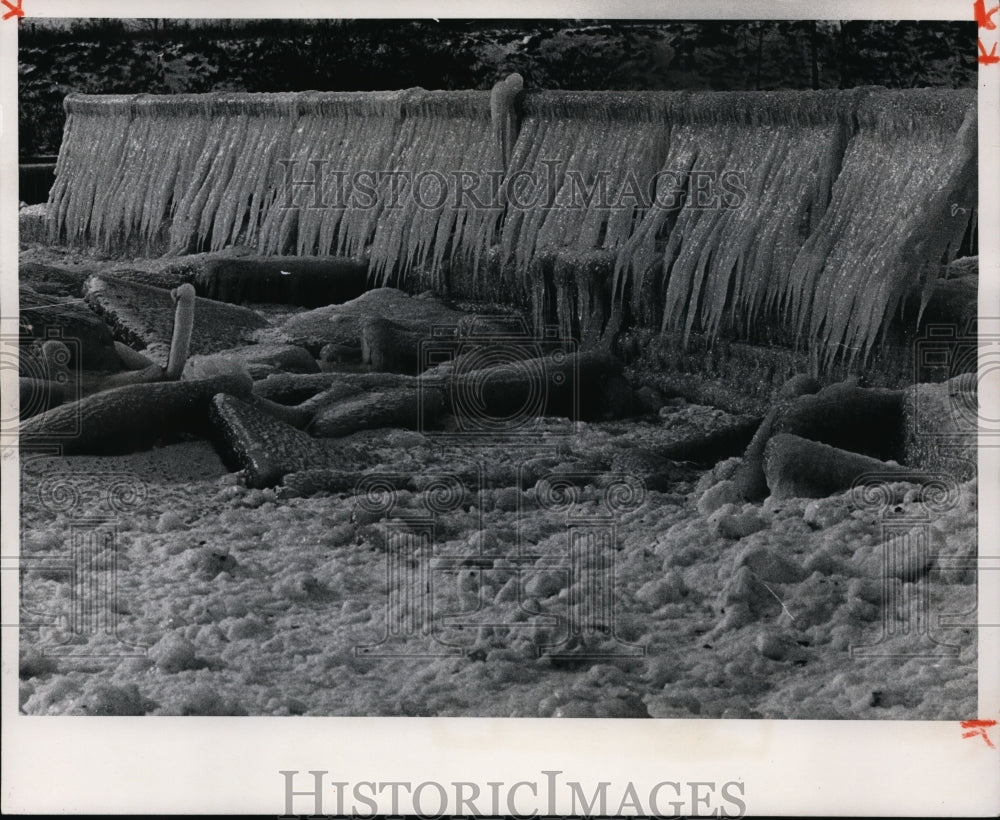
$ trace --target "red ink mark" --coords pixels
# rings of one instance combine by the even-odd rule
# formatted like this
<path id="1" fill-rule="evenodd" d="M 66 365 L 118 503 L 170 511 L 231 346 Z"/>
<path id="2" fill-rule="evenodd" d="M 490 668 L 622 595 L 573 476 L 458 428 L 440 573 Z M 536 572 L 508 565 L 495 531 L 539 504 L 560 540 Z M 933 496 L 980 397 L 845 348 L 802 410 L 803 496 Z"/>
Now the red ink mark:
<path id="1" fill-rule="evenodd" d="M 986 65 L 1000 63 L 1000 56 L 997 55 L 997 43 L 993 43 L 991 49 L 987 54 L 984 43 L 977 38 L 978 47 L 980 53 L 977 58 L 979 63 Z M 7 0 L 0 0 L 0 1 L 5 2 Z"/>
<path id="2" fill-rule="evenodd" d="M 23 0 L 17 0 L 16 6 L 8 0 L 0 0 L 0 3 L 9 10 L 3 15 L 2 19 L 6 20 L 12 17 L 19 19 L 24 17 L 24 12 L 22 6 Z"/>
<path id="3" fill-rule="evenodd" d="M 996 30 L 996 25 L 991 19 L 994 14 L 1000 9 L 1000 5 L 988 10 L 986 9 L 985 0 L 975 0 L 974 5 L 974 13 L 977 26 L 988 30 Z"/>
<path id="4" fill-rule="evenodd" d="M 997 720 L 969 720 L 960 722 L 962 728 L 971 730 L 962 734 L 962 738 L 982 737 L 985 743 L 991 748 L 996 748 L 987 733 L 987 729 L 997 725 Z"/>

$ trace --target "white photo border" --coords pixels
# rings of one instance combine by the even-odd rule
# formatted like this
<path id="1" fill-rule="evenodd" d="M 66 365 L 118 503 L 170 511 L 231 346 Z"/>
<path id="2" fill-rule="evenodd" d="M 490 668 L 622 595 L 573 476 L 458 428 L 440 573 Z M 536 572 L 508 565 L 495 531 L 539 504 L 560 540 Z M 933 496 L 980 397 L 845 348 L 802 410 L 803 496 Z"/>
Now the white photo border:
<path id="1" fill-rule="evenodd" d="M 958 721 L 592 720 L 429 718 L 37 718 L 18 714 L 17 628 L 2 629 L 2 808 L 5 813 L 282 813 L 286 804 L 282 770 L 301 773 L 295 788 L 308 788 L 309 771 L 324 771 L 326 781 L 476 782 L 545 782 L 547 770 L 586 785 L 588 795 L 600 781 L 612 781 L 615 795 L 630 781 L 641 795 L 659 782 L 741 782 L 748 814 L 994 816 L 1000 811 L 1000 753 L 977 738 L 966 738 Z M 21 0 L 25 15 L 39 17 L 501 17 L 787 19 L 973 19 L 973 2 L 862 0 L 818 4 L 806 0 L 734 3 L 703 0 L 668 3 L 632 0 L 519 3 L 497 0 L 484 15 L 482 4 L 450 1 L 384 3 L 307 0 L 277 5 L 250 0 L 143 2 L 139 0 Z M 993 226 L 1000 225 L 1000 64 L 979 66 L 979 137 L 980 316 L 1000 317 L 1000 246 Z M 17 299 L 17 28 L 10 19 L 0 21 L 0 297 L 5 324 Z M 979 555 L 1000 557 L 1000 448 L 980 448 Z M 1000 720 L 1000 629 L 982 628 L 979 637 L 979 709 L 972 718 Z M 2 554 L 15 555 L 18 535 L 17 449 L 3 452 Z M 984 622 L 1000 622 L 1000 571 L 980 575 L 979 613 Z M 4 625 L 17 620 L 17 573 L 1 572 Z M 979 393 L 987 418 L 999 418 L 1000 390 Z M 553 807 L 559 815 L 570 811 L 563 789 Z M 6 419 L 15 399 L 5 384 L 2 400 Z M 336 808 L 332 789 L 323 799 L 328 813 Z M 381 795 L 379 809 L 389 810 L 387 794 Z M 996 41 L 1000 30 L 981 33 Z M 299 811 L 312 813 L 308 800 Z"/>

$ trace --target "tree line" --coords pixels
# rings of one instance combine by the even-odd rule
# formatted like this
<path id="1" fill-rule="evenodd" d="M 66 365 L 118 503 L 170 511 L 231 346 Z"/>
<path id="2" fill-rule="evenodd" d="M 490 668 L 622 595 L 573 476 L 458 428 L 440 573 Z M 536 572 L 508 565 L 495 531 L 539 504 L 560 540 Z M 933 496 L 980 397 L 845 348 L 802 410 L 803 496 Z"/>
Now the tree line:
<path id="1" fill-rule="evenodd" d="M 67 93 L 166 93 L 232 91 L 373 90 L 420 86 L 430 89 L 488 88 L 512 71 L 523 75 L 526 88 L 729 90 L 793 88 L 848 88 L 862 85 L 974 87 L 976 77 L 974 22 L 906 21 L 640 21 L 572 20 L 78 20 L 51 24 L 27 20 L 19 34 L 19 115 L 21 156 L 52 154 L 58 151 L 64 119 L 61 101 Z"/>

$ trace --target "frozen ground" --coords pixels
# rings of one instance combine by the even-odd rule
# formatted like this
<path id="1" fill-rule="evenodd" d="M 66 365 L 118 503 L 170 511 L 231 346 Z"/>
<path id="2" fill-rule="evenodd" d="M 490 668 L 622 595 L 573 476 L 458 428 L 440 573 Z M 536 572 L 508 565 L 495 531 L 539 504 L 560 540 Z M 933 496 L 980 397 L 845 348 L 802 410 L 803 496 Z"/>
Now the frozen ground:
<path id="1" fill-rule="evenodd" d="M 961 485 L 958 499 L 926 519 L 914 486 L 895 484 L 888 512 L 858 506 L 850 495 L 729 507 L 723 490 L 706 491 L 733 470 L 733 459 L 704 474 L 682 471 L 641 491 L 630 477 L 641 473 L 643 442 L 665 442 L 727 421 L 719 410 L 676 403 L 659 420 L 578 425 L 546 419 L 523 451 L 446 450 L 413 431 L 374 431 L 351 439 L 375 472 L 413 474 L 417 490 L 361 499 L 350 494 L 306 498 L 242 487 L 206 442 L 190 441 L 123 457 L 22 457 L 22 620 L 45 624 L 21 627 L 21 709 L 28 714 L 236 714 L 915 719 L 964 719 L 976 714 L 975 629 L 940 626 L 939 617 L 975 621 L 975 574 L 960 560 L 976 554 L 976 482 Z M 95 567 L 117 556 L 117 600 L 88 618 L 52 625 L 52 612 L 68 614 L 75 597 L 68 568 L 74 546 L 96 542 Z M 400 539 L 415 539 L 428 519 L 434 523 L 429 557 L 402 564 L 431 597 L 388 598 L 387 567 Z M 882 563 L 886 515 L 917 544 L 926 535 L 927 552 L 892 567 L 889 604 L 883 604 Z M 568 527 L 591 524 L 604 533 L 615 522 L 614 547 L 593 549 L 571 570 Z M 559 473 L 575 475 L 576 505 L 538 505 Z M 890 657 L 853 657 L 850 648 L 875 643 L 884 629 L 895 637 L 878 647 Z M 416 615 L 391 624 L 404 633 L 386 640 L 391 604 Z M 77 579 L 105 582 L 111 574 L 79 565 Z M 923 600 L 929 604 L 929 625 L 903 611 Z M 420 634 L 419 602 L 434 619 L 434 635 Z M 593 468 L 602 453 L 625 484 Z M 377 501 L 394 500 L 389 529 Z M 117 637 L 102 630 L 109 609 L 117 622 Z M 959 653 L 944 657 L 927 632 Z M 97 599 L 77 589 L 76 601 Z"/>

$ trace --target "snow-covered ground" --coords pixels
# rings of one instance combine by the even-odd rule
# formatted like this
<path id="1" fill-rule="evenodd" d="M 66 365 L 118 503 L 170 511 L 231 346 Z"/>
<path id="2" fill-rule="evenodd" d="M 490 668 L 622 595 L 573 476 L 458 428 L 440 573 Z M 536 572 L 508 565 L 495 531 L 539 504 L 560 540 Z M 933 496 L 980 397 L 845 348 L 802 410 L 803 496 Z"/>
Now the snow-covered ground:
<path id="1" fill-rule="evenodd" d="M 358 433 L 350 441 L 374 472 L 413 475 L 413 490 L 302 497 L 284 490 L 245 489 L 205 441 L 188 441 L 122 457 L 31 457 L 22 452 L 22 555 L 21 708 L 26 714 L 239 714 L 908 719 L 964 719 L 976 713 L 976 629 L 938 623 L 975 621 L 975 573 L 964 565 L 976 552 L 976 481 L 961 485 L 955 502 L 927 515 L 914 485 L 893 485 L 887 509 L 858 505 L 852 494 L 750 505 L 730 504 L 722 482 L 736 465 L 732 458 L 708 472 L 685 471 L 641 489 L 632 470 L 651 441 L 664 443 L 732 420 L 721 411 L 677 402 L 654 420 L 579 424 L 545 419 L 523 448 L 446 448 L 417 433 L 399 430 Z M 894 575 L 883 588 L 883 556 L 891 533 L 908 533 L 909 558 L 889 567 Z M 93 621 L 79 606 L 74 620 L 53 621 L 77 604 L 96 601 Z M 69 572 L 74 549 L 96 563 L 78 566 L 76 591 Z M 118 596 L 105 600 L 97 594 L 114 575 Z M 873 644 L 888 635 L 869 658 L 851 649 Z M 929 621 L 914 614 L 926 602 Z"/>

